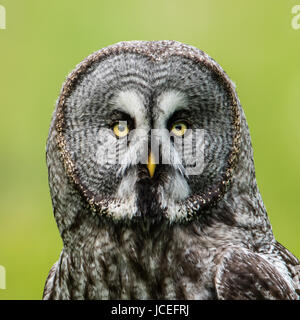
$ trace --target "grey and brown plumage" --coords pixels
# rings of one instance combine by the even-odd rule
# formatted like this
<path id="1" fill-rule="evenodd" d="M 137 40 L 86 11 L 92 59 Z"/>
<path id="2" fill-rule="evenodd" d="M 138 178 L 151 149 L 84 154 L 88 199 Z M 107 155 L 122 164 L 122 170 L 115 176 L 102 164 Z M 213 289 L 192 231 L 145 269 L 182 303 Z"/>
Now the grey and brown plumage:
<path id="1" fill-rule="evenodd" d="M 58 261 L 51 269 L 44 290 L 44 299 L 299 299 L 299 261 L 275 240 L 256 181 L 250 137 L 245 117 L 233 84 L 219 65 L 205 53 L 193 47 L 173 41 L 133 41 L 115 44 L 90 55 L 69 75 L 62 89 L 53 118 L 47 143 L 47 159 L 50 189 L 54 213 L 64 246 Z M 173 124 L 183 120 L 191 129 L 204 129 L 204 167 L 200 174 L 185 175 L 185 163 L 172 161 L 168 164 L 157 164 L 154 171 L 140 161 L 140 150 L 150 149 L 148 137 L 129 141 L 128 148 L 123 148 L 122 139 L 117 139 L 112 129 L 117 121 L 126 121 L 128 132 L 138 128 L 148 132 L 152 129 L 171 130 Z M 117 147 L 124 162 L 113 165 L 99 161 L 99 157 L 108 155 L 111 147 Z M 169 150 L 176 159 L 177 150 L 174 142 Z M 165 145 L 162 137 L 159 150 L 161 159 Z M 105 140 L 100 132 L 108 132 L 109 141 Z"/>

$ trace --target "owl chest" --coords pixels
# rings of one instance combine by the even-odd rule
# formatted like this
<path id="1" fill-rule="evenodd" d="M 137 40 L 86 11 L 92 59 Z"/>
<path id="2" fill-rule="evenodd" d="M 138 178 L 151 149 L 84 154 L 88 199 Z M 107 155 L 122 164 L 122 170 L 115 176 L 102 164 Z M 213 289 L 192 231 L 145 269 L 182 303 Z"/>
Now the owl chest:
<path id="1" fill-rule="evenodd" d="M 93 269 L 91 264 L 85 268 L 87 272 L 86 277 L 85 294 L 84 298 L 93 299 L 211 299 L 215 298 L 215 293 L 213 281 L 213 263 L 214 253 L 206 250 L 201 253 L 201 250 L 196 252 L 190 249 L 182 249 L 178 251 L 163 251 L 158 249 L 151 252 L 145 250 L 139 253 L 135 252 L 116 252 L 108 254 L 103 254 L 97 257 Z"/>

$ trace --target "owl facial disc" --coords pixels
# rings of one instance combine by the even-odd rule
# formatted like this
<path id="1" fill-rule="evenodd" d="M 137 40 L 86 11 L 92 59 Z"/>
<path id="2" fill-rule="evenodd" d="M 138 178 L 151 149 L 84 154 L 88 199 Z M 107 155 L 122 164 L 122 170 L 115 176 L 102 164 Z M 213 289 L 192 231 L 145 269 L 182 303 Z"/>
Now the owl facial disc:
<path id="1" fill-rule="evenodd" d="M 56 141 L 67 173 L 82 196 L 95 212 L 119 221 L 144 218 L 153 221 L 165 219 L 171 222 L 191 220 L 200 215 L 204 209 L 219 200 L 230 186 L 230 182 L 239 152 L 240 138 L 240 117 L 237 97 L 235 93 L 234 86 L 220 66 L 200 50 L 177 42 L 169 41 L 157 41 L 153 42 L 124 42 L 103 49 L 86 58 L 69 76 L 62 89 L 55 117 Z"/>

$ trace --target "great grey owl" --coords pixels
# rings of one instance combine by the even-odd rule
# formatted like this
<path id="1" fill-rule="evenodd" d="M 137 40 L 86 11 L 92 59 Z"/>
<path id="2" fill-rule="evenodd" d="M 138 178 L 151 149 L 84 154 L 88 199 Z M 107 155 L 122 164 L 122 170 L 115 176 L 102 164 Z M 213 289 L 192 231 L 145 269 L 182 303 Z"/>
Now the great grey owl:
<path id="1" fill-rule="evenodd" d="M 112 45 L 92 54 L 77 66 L 64 83 L 53 117 L 47 144 L 47 159 L 49 182 L 54 214 L 63 242 L 63 249 L 59 258 L 50 271 L 44 290 L 43 299 L 299 299 L 299 261 L 286 249 L 275 240 L 256 181 L 251 144 L 247 123 L 233 84 L 221 67 L 205 53 L 198 49 L 175 41 L 130 41 Z"/>

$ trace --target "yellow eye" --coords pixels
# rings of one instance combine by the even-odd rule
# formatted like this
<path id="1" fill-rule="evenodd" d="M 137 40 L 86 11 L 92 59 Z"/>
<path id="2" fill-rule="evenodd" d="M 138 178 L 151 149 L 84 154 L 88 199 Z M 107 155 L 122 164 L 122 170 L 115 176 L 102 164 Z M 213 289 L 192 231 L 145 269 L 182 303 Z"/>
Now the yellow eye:
<path id="1" fill-rule="evenodd" d="M 121 122 L 117 122 L 113 127 L 113 130 L 116 136 L 120 138 L 125 137 L 129 132 L 129 128 L 126 122 L 127 121 L 119 121 Z"/>
<path id="2" fill-rule="evenodd" d="M 188 128 L 187 123 L 183 121 L 179 121 L 174 123 L 173 124 L 171 127 L 171 132 L 177 136 L 183 136 L 186 132 L 186 131 Z"/>

